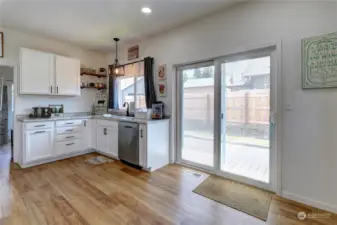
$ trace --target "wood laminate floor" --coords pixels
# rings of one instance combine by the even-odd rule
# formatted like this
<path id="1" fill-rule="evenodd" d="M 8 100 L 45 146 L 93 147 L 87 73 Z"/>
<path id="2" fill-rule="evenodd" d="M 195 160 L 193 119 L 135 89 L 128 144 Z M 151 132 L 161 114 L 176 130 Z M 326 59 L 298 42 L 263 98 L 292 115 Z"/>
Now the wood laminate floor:
<path id="1" fill-rule="evenodd" d="M 124 165 L 117 161 L 107 164 L 96 166 L 85 164 L 84 160 L 96 154 L 90 154 L 22 170 L 13 167 L 11 171 L 11 183 L 13 194 L 13 203 L 11 216 L 2 221 L 4 225 L 166 225 L 171 224 L 194 225 L 260 225 L 264 224 L 273 225 L 337 225 L 337 215 L 328 215 L 328 218 L 309 218 L 301 222 L 297 216 L 298 212 L 303 211 L 307 213 L 321 213 L 322 211 L 278 197 L 273 197 L 267 222 L 265 222 L 216 202 L 192 192 L 194 188 L 207 178 L 208 174 L 175 165 L 170 165 L 153 173 L 142 172 Z"/>

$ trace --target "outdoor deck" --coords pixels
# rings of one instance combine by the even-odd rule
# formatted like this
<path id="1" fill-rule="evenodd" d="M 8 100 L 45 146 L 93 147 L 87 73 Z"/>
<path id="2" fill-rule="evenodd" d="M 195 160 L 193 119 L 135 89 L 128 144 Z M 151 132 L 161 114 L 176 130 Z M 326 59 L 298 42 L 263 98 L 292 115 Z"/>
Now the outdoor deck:
<path id="1" fill-rule="evenodd" d="M 269 143 L 265 140 L 241 137 L 226 137 L 225 152 L 224 159 L 221 166 L 221 170 L 231 173 L 264 182 L 269 182 Z M 183 159 L 209 166 L 213 166 L 213 139 L 205 135 L 201 136 L 194 132 L 185 132 L 184 139 L 184 145 L 182 153 L 182 157 Z"/>

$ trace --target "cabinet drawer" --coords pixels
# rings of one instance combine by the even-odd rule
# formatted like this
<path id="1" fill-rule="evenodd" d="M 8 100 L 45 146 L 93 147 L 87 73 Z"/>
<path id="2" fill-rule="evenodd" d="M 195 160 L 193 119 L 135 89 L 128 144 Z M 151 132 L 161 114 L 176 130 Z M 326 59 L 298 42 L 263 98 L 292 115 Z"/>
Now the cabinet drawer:
<path id="1" fill-rule="evenodd" d="M 77 126 L 73 126 L 75 127 L 60 127 L 56 129 L 56 133 L 59 134 L 63 134 L 76 133 L 80 133 L 82 131 L 81 127 Z"/>
<path id="2" fill-rule="evenodd" d="M 97 120 L 97 125 L 106 127 L 110 127 L 113 128 L 118 129 L 118 121 L 114 121 L 102 120 Z"/>
<path id="3" fill-rule="evenodd" d="M 67 120 L 63 121 L 57 121 L 56 124 L 57 127 L 72 126 L 78 126 L 82 125 L 82 120 Z"/>
<path id="4" fill-rule="evenodd" d="M 25 129 L 29 130 L 38 129 L 42 129 L 53 128 L 54 126 L 54 122 L 35 122 L 31 123 L 26 123 L 25 125 Z"/>
<path id="5" fill-rule="evenodd" d="M 57 142 L 62 141 L 68 141 L 76 139 L 81 139 L 82 135 L 81 137 L 81 133 L 72 133 L 68 134 L 62 134 L 56 135 L 56 140 Z"/>
<path id="6" fill-rule="evenodd" d="M 81 144 L 81 140 L 80 139 L 76 139 L 74 140 L 62 142 L 56 142 L 54 146 L 55 151 L 56 155 L 64 155 L 69 154 L 73 152 L 80 151 L 82 146 Z"/>

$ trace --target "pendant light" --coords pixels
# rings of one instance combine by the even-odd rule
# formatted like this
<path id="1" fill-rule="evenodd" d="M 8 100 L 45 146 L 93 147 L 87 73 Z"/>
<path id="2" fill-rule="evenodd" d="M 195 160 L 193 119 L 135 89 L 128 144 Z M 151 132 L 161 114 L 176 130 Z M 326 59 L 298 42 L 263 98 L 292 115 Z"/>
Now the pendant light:
<path id="1" fill-rule="evenodd" d="M 113 40 L 115 41 L 116 45 L 116 56 L 115 61 L 113 65 L 115 69 L 114 70 L 115 74 L 118 75 L 120 71 L 119 72 L 120 67 L 119 69 L 120 65 L 118 59 L 118 51 L 117 44 L 120 39 L 118 38 L 114 38 Z"/>

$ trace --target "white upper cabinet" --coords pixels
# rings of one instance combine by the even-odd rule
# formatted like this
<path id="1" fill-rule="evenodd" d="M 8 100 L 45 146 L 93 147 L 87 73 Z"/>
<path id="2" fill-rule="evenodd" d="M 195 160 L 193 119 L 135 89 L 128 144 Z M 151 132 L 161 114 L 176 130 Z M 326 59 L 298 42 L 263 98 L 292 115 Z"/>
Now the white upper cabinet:
<path id="1" fill-rule="evenodd" d="M 80 95 L 80 61 L 76 59 L 66 57 L 62 56 L 56 56 L 56 94 L 63 95 Z"/>
<path id="2" fill-rule="evenodd" d="M 20 51 L 21 58 L 20 67 L 20 94 L 54 95 L 71 96 L 80 95 L 80 61 L 76 59 L 70 58 L 49 53 L 47 53 L 29 49 L 21 48 Z"/>
<path id="3" fill-rule="evenodd" d="M 21 59 L 20 76 L 20 94 L 40 94 L 44 95 L 52 94 L 54 81 L 53 82 L 54 74 L 54 56 L 53 54 L 27 49 L 21 49 L 21 56 L 20 61 Z"/>

